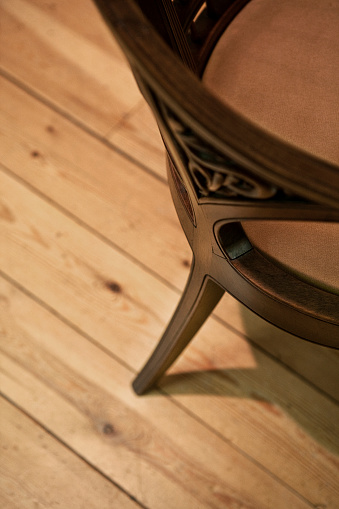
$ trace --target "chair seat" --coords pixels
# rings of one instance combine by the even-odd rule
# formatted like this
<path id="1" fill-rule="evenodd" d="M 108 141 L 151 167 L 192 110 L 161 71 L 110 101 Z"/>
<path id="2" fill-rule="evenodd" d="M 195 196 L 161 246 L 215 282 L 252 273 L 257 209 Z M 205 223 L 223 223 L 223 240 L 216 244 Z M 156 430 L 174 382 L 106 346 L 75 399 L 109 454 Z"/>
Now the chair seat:
<path id="1" fill-rule="evenodd" d="M 315 0 L 252 0 L 238 15 L 223 33 L 209 59 L 203 78 L 205 86 L 222 101 L 255 124 L 274 135 L 322 159 L 339 164 L 338 126 L 339 122 L 339 39 L 338 35 L 339 19 L 339 2 L 326 0 L 321 1 Z M 316 285 L 339 293 L 339 224 L 268 221 L 248 221 L 242 225 L 252 244 L 266 255 Z"/>

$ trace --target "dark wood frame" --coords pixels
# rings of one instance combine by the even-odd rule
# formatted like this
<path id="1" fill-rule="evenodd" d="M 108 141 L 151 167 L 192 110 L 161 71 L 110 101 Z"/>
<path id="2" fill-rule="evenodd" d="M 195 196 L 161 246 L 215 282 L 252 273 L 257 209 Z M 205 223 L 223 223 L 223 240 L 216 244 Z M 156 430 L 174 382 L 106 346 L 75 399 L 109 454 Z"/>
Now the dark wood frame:
<path id="1" fill-rule="evenodd" d="M 339 221 L 339 168 L 298 149 L 263 131 L 222 104 L 205 89 L 199 78 L 208 56 L 221 33 L 248 0 L 207 1 L 187 0 L 138 1 L 143 13 L 133 0 L 95 0 L 130 62 L 141 90 L 156 117 L 169 157 L 169 183 L 178 215 L 193 252 L 191 273 L 184 294 L 172 319 L 153 355 L 134 383 L 135 392 L 141 393 L 150 388 L 181 352 L 208 316 L 226 290 L 256 313 L 277 326 L 299 337 L 339 349 L 339 296 L 324 289 L 318 288 L 288 272 L 263 256 L 248 240 L 241 226 L 243 220 Z"/>

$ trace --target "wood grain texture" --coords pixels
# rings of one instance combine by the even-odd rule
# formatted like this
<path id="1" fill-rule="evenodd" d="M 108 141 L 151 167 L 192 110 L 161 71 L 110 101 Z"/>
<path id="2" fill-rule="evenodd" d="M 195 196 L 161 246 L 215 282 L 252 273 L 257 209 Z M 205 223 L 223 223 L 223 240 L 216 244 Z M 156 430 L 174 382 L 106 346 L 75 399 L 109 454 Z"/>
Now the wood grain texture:
<path id="1" fill-rule="evenodd" d="M 111 352 L 134 371 L 140 369 L 140 361 L 146 357 L 152 342 L 155 342 L 177 297 L 175 293 L 132 262 L 128 262 L 122 255 L 75 223 L 40 198 L 32 194 L 24 199 L 25 188 L 3 174 L 0 181 L 6 197 L 3 205 L 2 236 L 5 240 L 7 248 L 0 256 L 2 270 L 78 329 L 89 335 L 103 347 Z M 241 449 L 309 499 L 314 489 L 321 490 L 325 482 L 336 492 L 339 487 L 335 480 L 336 467 L 332 472 L 333 454 L 339 449 L 337 440 L 339 415 L 338 407 L 273 361 L 258 352 L 251 353 L 245 342 L 211 319 L 198 337 L 201 341 L 200 348 L 189 347 L 188 362 L 178 373 L 203 370 L 202 388 L 196 386 L 196 377 L 191 377 L 192 385 L 183 384 L 171 386 L 171 378 L 165 387 L 172 394 L 183 391 L 185 396 L 176 398 L 227 440 L 232 442 L 234 434 L 241 440 Z M 306 485 L 294 475 L 293 468 L 299 472 L 309 452 L 307 464 L 312 466 Z M 249 399 L 248 405 L 242 403 L 239 416 L 239 399 Z M 210 395 L 203 406 L 198 397 L 201 392 L 203 399 Z M 131 374 L 124 380 L 128 387 Z M 220 396 L 225 396 L 219 408 Z M 46 320 L 41 318 L 37 321 L 44 324 Z M 6 310 L 2 322 L 9 314 Z M 316 451 L 319 457 L 314 463 Z M 156 300 L 156 309 L 151 305 Z M 287 422 L 288 432 L 285 439 Z"/>
<path id="2" fill-rule="evenodd" d="M 283 331 L 264 321 L 249 310 L 242 306 L 229 295 L 226 294 L 216 310 L 216 313 L 221 319 L 226 320 L 237 330 L 242 332 L 245 336 L 271 354 L 295 372 L 301 374 L 305 379 L 325 392 L 339 403 L 339 382 L 338 378 L 339 368 L 339 352 L 333 349 L 331 349 L 305 341 L 298 340 L 293 336 Z"/>
<path id="3" fill-rule="evenodd" d="M 166 158 L 162 140 L 155 120 L 148 105 L 143 99 L 140 104 L 127 115 L 123 118 L 121 122 L 115 126 L 111 132 L 107 134 L 107 139 L 111 141 L 114 145 L 120 147 L 128 153 L 133 154 L 134 158 L 142 163 L 147 162 L 147 166 L 161 178 L 166 179 Z"/>
<path id="4" fill-rule="evenodd" d="M 0 477 L 1 507 L 139 507 L 173 509 L 219 508 L 244 509 L 300 508 L 337 509 L 339 497 L 338 430 L 339 417 L 338 394 L 339 357 L 337 352 L 296 340 L 264 323 L 227 295 L 176 365 L 162 380 L 160 388 L 144 398 L 135 397 L 129 384 L 151 351 L 176 305 L 187 274 L 191 255 L 176 218 L 165 181 L 164 158 L 154 126 L 121 54 L 90 1 L 5 0 L 1 2 L 0 161 L 0 387 L 6 401 L 1 400 L 0 428 L 3 444 Z"/>
<path id="5" fill-rule="evenodd" d="M 3 156 L 1 162 L 16 174 L 48 196 L 54 201 L 82 220 L 132 256 L 179 287 L 183 286 L 188 271 L 186 262 L 190 260 L 190 252 L 176 216 L 166 184 L 154 178 L 85 132 L 5 80 L 0 78 L 0 86 L 4 100 L 1 104 L 1 124 L 0 145 Z M 159 220 L 162 228 L 165 235 L 159 235 Z"/>
<path id="6" fill-rule="evenodd" d="M 19 507 L 31 508 L 44 507 L 72 507 L 83 508 L 88 507 L 108 509 L 114 507 L 122 507 L 127 509 L 138 508 L 139 504 L 134 502 L 122 491 L 107 479 L 91 468 L 80 458 L 64 446 L 43 428 L 39 426 L 26 415 L 2 398 L 0 398 L 0 410 L 2 421 L 0 429 L 1 450 L 0 479 L 2 507 L 8 509 Z"/>
<path id="7" fill-rule="evenodd" d="M 114 338 L 119 342 L 121 337 L 125 338 L 125 354 L 121 353 L 125 360 L 134 361 L 130 357 L 131 353 L 136 361 L 141 363 L 143 350 L 139 350 L 144 341 L 151 347 L 153 338 L 149 331 L 154 330 L 153 342 L 165 324 L 162 313 L 169 313 L 175 302 L 177 295 L 162 283 L 153 278 L 144 270 L 99 238 L 79 226 L 73 221 L 34 194 L 30 194 L 31 200 L 23 200 L 24 187 L 2 174 L 1 187 L 4 197 L 2 203 L 3 217 L 1 233 L 7 247 L 0 253 L 0 266 L 8 275 L 36 293 L 43 301 L 56 308 L 68 319 L 91 334 L 96 335 L 100 323 L 101 339 L 107 348 L 115 351 Z M 158 308 L 153 310 L 152 302 L 158 301 Z M 117 327 L 112 335 L 112 323 Z"/>
<path id="8" fill-rule="evenodd" d="M 2 129 L 0 136 L 1 160 L 10 170 L 123 250 L 179 289 L 183 288 L 187 275 L 191 254 L 176 217 L 167 187 L 95 139 L 73 124 L 6 80 L 1 78 L 0 84 L 3 100 L 0 106 L 0 118 Z M 225 295 L 216 311 L 218 317 L 310 380 L 339 401 L 338 379 L 339 353 L 302 341 L 297 341 L 291 336 L 265 323 L 238 303 L 230 295 Z M 137 128 L 145 135 L 141 125 Z M 159 220 L 162 226 L 159 234 Z"/>
<path id="9" fill-rule="evenodd" d="M 45 427 L 88 461 L 117 482 L 149 507 L 259 507 L 284 507 L 287 500 L 295 507 L 309 507 L 308 503 L 274 478 L 225 440 L 213 433 L 169 399 L 156 392 L 150 398 L 137 398 L 129 387 L 131 372 L 111 357 L 11 286 L 3 282 L 1 288 L 4 330 L 6 334 L 3 351 L 6 361 L 2 376 L 1 385 L 6 393 Z M 333 489 L 335 482 L 327 470 L 327 481 Z M 169 497 L 174 488 L 176 494 Z M 206 462 L 207 457 L 214 459 Z"/>
<path id="10" fill-rule="evenodd" d="M 70 5 L 67 1 L 42 3 L 38 0 L 6 0 L 1 3 L 1 56 L 0 65 L 2 69 L 33 90 L 43 98 L 67 114 L 104 135 L 140 100 L 140 94 L 122 55 L 120 50 L 104 25 L 96 9 L 90 0 L 78 0 Z"/>

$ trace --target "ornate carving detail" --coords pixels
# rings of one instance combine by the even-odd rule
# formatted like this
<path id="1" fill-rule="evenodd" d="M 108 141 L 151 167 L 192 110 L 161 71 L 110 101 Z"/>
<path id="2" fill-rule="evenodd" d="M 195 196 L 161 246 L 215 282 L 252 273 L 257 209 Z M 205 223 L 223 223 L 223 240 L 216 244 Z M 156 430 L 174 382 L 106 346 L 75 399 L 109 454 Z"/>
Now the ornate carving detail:
<path id="1" fill-rule="evenodd" d="M 228 198 L 238 197 L 249 199 L 263 200 L 271 198 L 276 195 L 279 190 L 276 186 L 258 177 L 232 159 L 219 153 L 210 145 L 200 137 L 190 128 L 184 125 L 168 108 L 163 105 L 162 110 L 168 128 L 181 150 L 181 157 L 185 158 L 185 164 L 188 168 L 200 196 L 218 196 Z"/>

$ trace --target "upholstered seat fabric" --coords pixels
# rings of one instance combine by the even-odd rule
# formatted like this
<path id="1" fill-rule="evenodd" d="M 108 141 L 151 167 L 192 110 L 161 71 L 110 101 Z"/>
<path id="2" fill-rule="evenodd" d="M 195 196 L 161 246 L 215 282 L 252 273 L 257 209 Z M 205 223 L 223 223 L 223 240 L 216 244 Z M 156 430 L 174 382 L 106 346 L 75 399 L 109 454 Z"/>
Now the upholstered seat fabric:
<path id="1" fill-rule="evenodd" d="M 320 158 L 339 165 L 338 127 L 339 123 L 339 0 L 252 0 L 238 15 L 221 36 L 208 62 L 203 78 L 204 83 L 218 98 L 240 114 L 270 133 Z M 266 221 L 244 222 L 244 228 L 251 242 L 267 256 L 288 267 L 300 276 L 317 285 L 339 292 L 339 224 Z"/>

